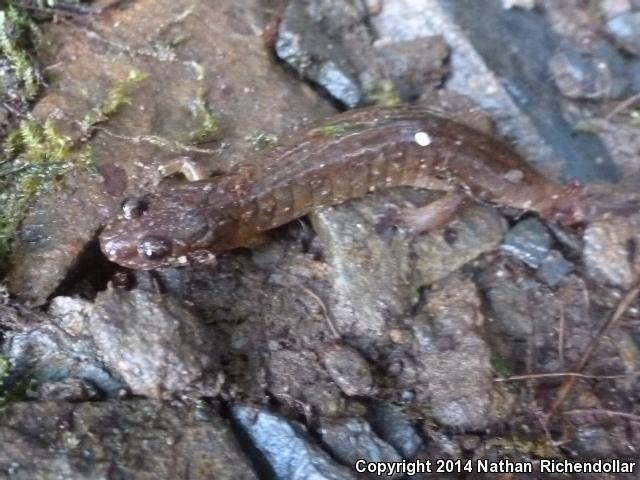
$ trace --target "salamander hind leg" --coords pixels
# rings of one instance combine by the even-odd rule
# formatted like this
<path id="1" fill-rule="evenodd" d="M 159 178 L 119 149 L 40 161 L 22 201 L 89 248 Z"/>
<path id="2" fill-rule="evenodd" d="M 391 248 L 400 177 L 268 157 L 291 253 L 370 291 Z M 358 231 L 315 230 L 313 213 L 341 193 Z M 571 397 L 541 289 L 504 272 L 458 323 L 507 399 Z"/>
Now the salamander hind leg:
<path id="1" fill-rule="evenodd" d="M 383 235 L 392 228 L 396 228 L 405 232 L 409 235 L 417 235 L 435 230 L 448 224 L 463 205 L 466 199 L 462 193 L 456 192 L 452 192 L 446 194 L 438 200 L 421 207 L 415 207 L 407 208 L 394 212 L 390 215 L 382 219 L 378 224 L 376 230 Z"/>

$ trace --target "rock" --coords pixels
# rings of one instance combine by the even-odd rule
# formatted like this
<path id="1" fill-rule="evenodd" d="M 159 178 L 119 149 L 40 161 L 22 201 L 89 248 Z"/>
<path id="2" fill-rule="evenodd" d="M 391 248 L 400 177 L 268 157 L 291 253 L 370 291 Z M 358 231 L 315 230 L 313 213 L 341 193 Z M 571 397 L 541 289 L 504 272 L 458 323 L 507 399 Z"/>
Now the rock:
<path id="1" fill-rule="evenodd" d="M 363 8 L 362 4 L 335 0 L 308 1 L 304 0 L 292 0 L 285 10 L 275 45 L 276 54 L 289 64 L 302 76 L 321 87 L 334 98 L 351 108 L 363 103 L 396 103 L 400 100 L 413 101 L 426 91 L 440 84 L 447 71 L 445 65 L 449 51 L 445 42 L 439 37 L 427 37 L 406 41 L 397 41 L 387 38 L 377 38 L 367 26 L 370 17 L 374 16 L 381 8 Z"/>
<path id="2" fill-rule="evenodd" d="M 607 45 L 603 45 L 595 51 L 582 51 L 574 47 L 563 46 L 549 59 L 549 69 L 557 87 L 567 98 L 578 99 L 607 100 L 621 98 L 628 90 L 630 81 L 625 60 L 615 49 Z"/>
<path id="3" fill-rule="evenodd" d="M 629 288 L 634 277 L 634 273 L 640 268 L 640 256 L 637 252 L 640 241 L 640 215 L 635 214 L 627 217 L 615 216 L 590 223 L 584 234 L 585 247 L 584 260 L 588 273 L 594 280 L 618 287 Z"/>
<path id="4" fill-rule="evenodd" d="M 315 20 L 309 13 L 305 2 L 301 0 L 294 0 L 288 3 L 278 30 L 278 36 L 275 43 L 275 51 L 279 58 L 285 61 L 307 79 L 320 85 L 333 97 L 347 106 L 352 108 L 361 103 L 363 95 L 355 70 L 341 44 L 324 33 Z"/>
<path id="5" fill-rule="evenodd" d="M 322 441 L 329 449 L 334 457 L 345 465 L 355 465 L 357 460 L 364 459 L 368 462 L 400 462 L 402 459 L 398 452 L 390 445 L 378 437 L 371 429 L 370 425 L 364 420 L 360 418 L 347 418 L 332 420 L 322 420 L 319 432 Z M 365 478 L 376 478 L 374 474 L 367 474 Z M 385 476 L 382 478 L 399 478 L 395 476 Z"/>
<path id="6" fill-rule="evenodd" d="M 477 205 L 465 209 L 448 225 L 444 228 L 419 237 L 413 246 L 412 259 L 414 270 L 413 285 L 418 286 L 430 285 L 444 278 L 464 265 L 485 253 L 496 249 L 502 240 L 507 226 L 506 221 L 495 209 Z"/>
<path id="7" fill-rule="evenodd" d="M 402 235 L 396 235 L 388 241 L 376 231 L 376 223 L 388 213 L 384 203 L 392 199 L 399 203 L 402 198 L 397 190 L 328 208 L 318 209 L 310 217 L 314 229 L 317 233 L 317 241 L 329 266 L 330 278 L 335 297 L 330 308 L 340 334 L 354 339 L 354 346 L 365 353 L 372 344 L 382 341 L 388 333 L 387 324 L 390 317 L 401 315 L 409 306 L 412 295 L 406 280 L 409 270 L 409 254 L 408 243 Z"/>
<path id="8" fill-rule="evenodd" d="M 607 31 L 619 45 L 630 53 L 636 55 L 640 55 L 640 11 L 632 11 L 622 13 L 610 19 L 606 22 L 606 27 Z"/>
<path id="9" fill-rule="evenodd" d="M 42 395 L 50 393 L 53 388 L 56 397 L 67 395 L 59 390 L 66 390 L 74 399 L 88 400 L 94 396 L 94 391 L 98 390 L 101 396 L 114 398 L 119 396 L 126 388 L 125 382 L 104 365 L 94 344 L 86 336 L 74 336 L 65 332 L 50 319 L 46 319 L 44 323 L 24 331 L 8 335 L 2 347 L 3 354 L 10 362 L 10 376 L 5 385 L 10 390 L 18 383 L 32 383 L 32 388 L 36 388 L 41 399 L 46 400 Z M 83 390 L 87 393 L 87 398 L 77 398 Z M 63 384 L 76 385 L 70 391 Z M 83 384 L 92 385 L 91 390 L 87 390 Z"/>
<path id="10" fill-rule="evenodd" d="M 232 410 L 233 417 L 240 427 L 250 439 L 254 446 L 262 455 L 270 467 L 273 474 L 273 478 L 277 480 L 303 480 L 308 479 L 325 480 L 337 480 L 356 479 L 349 468 L 337 464 L 330 456 L 315 445 L 301 427 L 265 410 L 244 406 L 235 406 Z"/>
<path id="11" fill-rule="evenodd" d="M 574 264 L 565 259 L 563 255 L 557 250 L 550 250 L 547 256 L 543 260 L 537 273 L 538 278 L 550 286 L 553 287 L 559 283 L 574 269 Z"/>
<path id="12" fill-rule="evenodd" d="M 252 465 L 245 457 L 233 433 L 212 407 L 202 404 L 163 403 L 147 400 L 81 403 L 77 404 L 58 402 L 27 402 L 5 405 L 0 413 L 0 475 L 17 480 L 46 480 L 57 478 L 76 480 L 91 478 L 134 478 L 142 480 L 181 478 L 214 478 L 222 480 L 256 479 Z"/>
<path id="13" fill-rule="evenodd" d="M 445 64 L 449 54 L 449 48 L 442 37 L 434 36 L 405 41 L 393 42 L 383 39 L 377 41 L 373 44 L 375 57 L 377 65 L 370 65 L 368 69 L 361 68 L 361 77 L 365 75 L 371 76 L 373 80 L 369 89 L 374 91 L 369 95 L 375 100 L 376 90 L 385 85 L 386 80 L 391 83 L 401 100 L 410 102 L 415 100 L 426 92 L 432 91 L 441 84 L 448 70 Z"/>
<path id="14" fill-rule="evenodd" d="M 531 10 L 537 6 L 535 0 L 502 0 L 502 4 L 504 9 L 508 9 L 519 8 L 527 10 Z"/>
<path id="15" fill-rule="evenodd" d="M 368 417 L 369 422 L 376 434 L 386 442 L 394 447 L 406 459 L 414 458 L 424 447 L 424 443 L 411 422 L 408 416 L 397 407 L 390 404 L 374 404 L 370 409 Z"/>
<path id="16" fill-rule="evenodd" d="M 628 69 L 628 74 L 630 78 L 630 86 L 629 90 L 633 93 L 636 93 L 640 92 L 640 59 L 636 59 L 636 60 L 629 62 Z"/>
<path id="17" fill-rule="evenodd" d="M 484 319 L 480 307 L 480 301 L 474 284 L 457 276 L 452 276 L 432 287 L 424 311 L 432 318 L 430 322 L 416 318 L 413 328 L 415 339 L 411 353 L 418 363 L 415 389 L 418 399 L 436 422 L 442 425 L 467 430 L 481 430 L 505 417 L 508 413 L 513 402 L 505 390 L 493 382 L 493 370 L 490 362 L 491 352 L 479 333 Z"/>
<path id="18" fill-rule="evenodd" d="M 526 279 L 510 275 L 508 269 L 497 267 L 486 272 L 482 282 L 483 292 L 486 296 L 496 327 L 503 333 L 523 342 L 527 340 L 533 333 L 534 320 L 531 315 L 531 306 L 536 299 L 531 298 L 534 294 L 537 284 Z"/>
<path id="19" fill-rule="evenodd" d="M 509 230 L 501 246 L 502 250 L 516 257 L 532 268 L 537 270 L 538 277 L 550 286 L 555 286 L 572 270 L 573 264 L 565 259 L 559 251 L 551 249 L 553 238 L 545 226 L 536 217 L 531 217 L 517 223 L 517 224 Z"/>
<path id="20" fill-rule="evenodd" d="M 537 269 L 543 262 L 549 253 L 552 243 L 552 239 L 551 235 L 544 225 L 536 217 L 532 217 L 519 222 L 509 230 L 501 246 L 502 250 L 513 255 L 521 260 L 532 268 Z"/>
<path id="21" fill-rule="evenodd" d="M 608 429 L 602 427 L 590 426 L 582 426 L 577 429 L 575 438 L 576 444 L 582 454 L 592 457 L 598 457 L 603 458 L 610 457 L 615 454 L 608 436 L 610 436 Z"/>
<path id="22" fill-rule="evenodd" d="M 137 395 L 158 398 L 195 390 L 201 395 L 216 395 L 220 374 L 218 361 L 219 349 L 211 332 L 207 330 L 201 320 L 169 298 L 140 291 L 107 290 L 97 297 L 95 303 L 63 297 L 53 299 L 50 311 L 51 317 L 46 317 L 41 324 L 9 336 L 3 347 L 11 365 L 12 379 L 34 379 L 40 396 L 51 393 L 57 397 L 68 394 L 73 397 L 86 393 L 88 399 L 96 395 L 96 389 L 102 396 L 119 397 L 125 390 Z"/>
<path id="23" fill-rule="evenodd" d="M 493 249 L 500 243 L 506 223 L 494 209 L 474 206 L 463 211 L 456 220 L 444 229 L 409 239 L 401 233 L 389 233 L 384 224 L 392 209 L 406 208 L 407 204 L 424 205 L 436 197 L 432 194 L 409 189 L 402 191 L 396 190 L 314 212 L 310 218 L 324 250 L 325 257 L 331 268 L 333 286 L 336 292 L 336 304 L 331 309 L 341 334 L 351 333 L 357 342 L 356 346 L 364 351 L 373 343 L 381 341 L 389 332 L 387 325 L 391 318 L 403 314 L 409 307 L 419 286 L 428 285 L 446 276 L 482 253 Z"/>
<path id="24" fill-rule="evenodd" d="M 350 396 L 367 396 L 371 394 L 373 390 L 373 379 L 368 362 L 358 351 L 346 345 L 337 343 L 334 343 L 322 349 L 321 353 L 322 361 L 332 379 L 345 395 Z"/>
<path id="25" fill-rule="evenodd" d="M 341 398 L 339 389 L 322 367 L 316 355 L 308 351 L 297 351 L 272 348 L 266 367 L 269 379 L 268 388 L 270 392 L 284 403 L 297 407 L 300 403 L 313 406 L 317 410 L 327 415 L 335 414 L 344 408 Z"/>
<path id="26" fill-rule="evenodd" d="M 600 10 L 605 17 L 609 19 L 614 17 L 618 15 L 629 11 L 632 9 L 631 0 L 601 0 L 599 3 Z"/>
<path id="27" fill-rule="evenodd" d="M 212 396 L 216 394 L 219 371 L 219 347 L 200 319 L 168 297 L 135 290 L 128 292 L 109 290 L 98 296 L 88 316 L 88 330 L 98 348 L 105 363 L 126 381 L 133 394 L 156 398 L 196 389 L 200 395 Z"/>

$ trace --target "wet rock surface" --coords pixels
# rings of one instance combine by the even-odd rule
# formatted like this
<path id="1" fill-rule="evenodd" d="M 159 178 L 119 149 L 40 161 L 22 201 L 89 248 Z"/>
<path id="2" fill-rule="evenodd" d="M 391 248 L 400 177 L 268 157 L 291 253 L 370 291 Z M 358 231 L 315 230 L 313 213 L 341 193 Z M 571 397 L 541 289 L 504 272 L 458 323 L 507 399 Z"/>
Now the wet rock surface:
<path id="1" fill-rule="evenodd" d="M 640 243 L 640 215 L 637 214 L 626 218 L 613 218 L 592 223 L 585 232 L 585 263 L 591 276 L 595 279 L 607 284 L 628 288 L 633 281 L 640 264 L 640 259 L 637 253 L 637 247 Z"/>
<path id="2" fill-rule="evenodd" d="M 148 400 L 125 402 L 108 402 L 75 404 L 62 402 L 23 402 L 4 407 L 0 413 L 0 436 L 3 446 L 0 450 L 0 472 L 4 477 L 27 480 L 59 478 L 74 479 L 126 477 L 143 479 L 176 478 L 255 479 L 250 462 L 243 454 L 228 425 L 211 406 L 204 404 L 161 403 Z"/>
<path id="3" fill-rule="evenodd" d="M 445 61 L 450 51 L 441 37 L 425 35 L 413 40 L 391 38 L 380 34 L 370 26 L 370 19 L 378 15 L 385 6 L 383 2 L 372 8 L 366 3 L 325 0 L 316 1 L 294 0 L 289 2 L 283 13 L 274 46 L 277 56 L 291 66 L 302 76 L 318 85 L 336 100 L 351 108 L 368 103 L 404 100 L 411 101 L 440 84 L 446 72 Z"/>
<path id="4" fill-rule="evenodd" d="M 294 78 L 275 66 L 260 36 L 263 13 L 256 1 L 245 4 L 175 1 L 142 1 L 108 9 L 88 26 L 69 28 L 61 24 L 49 24 L 46 31 L 50 44 L 60 46 L 43 54 L 42 62 L 58 67 L 52 71 L 52 86 L 35 106 L 34 116 L 55 119 L 57 128 L 75 137 L 82 136 L 75 121 L 95 113 L 114 86 L 126 79 L 131 71 L 141 72 L 145 79 L 128 94 L 130 103 L 96 131 L 88 142 L 96 165 L 103 175 L 92 174 L 71 178 L 42 195 L 23 224 L 22 232 L 36 232 L 22 238 L 10 277 L 11 293 L 35 304 L 42 304 L 71 269 L 100 226 L 125 197 L 150 190 L 158 179 L 157 166 L 180 155 L 191 155 L 212 170 L 224 169 L 240 161 L 249 161 L 255 148 L 254 139 L 260 134 L 281 135 L 303 122 L 330 114 L 334 109 Z"/>
<path id="5" fill-rule="evenodd" d="M 41 194 L 24 223 L 10 285 L 13 298 L 0 290 L 0 472 L 12 478 L 356 478 L 355 459 L 392 461 L 435 458 L 588 459 L 637 457 L 640 435 L 637 425 L 640 302 L 632 299 L 620 321 L 603 336 L 597 333 L 639 273 L 637 195 L 639 145 L 633 104 L 617 103 L 633 93 L 633 50 L 603 34 L 607 22 L 634 11 L 630 2 L 600 1 L 602 17 L 587 14 L 578 2 L 477 2 L 439 0 L 208 2 L 123 2 L 82 20 L 74 16 L 45 27 L 52 43 L 42 58 L 51 66 L 52 83 L 36 104 L 35 116 L 52 118 L 64 133 L 82 140 L 77 120 L 94 111 L 115 84 L 136 69 L 147 77 L 129 92 L 129 103 L 87 136 L 97 172 L 67 177 Z M 415 101 L 491 134 L 492 125 L 530 161 L 558 177 L 612 178 L 615 163 L 629 189 L 604 184 L 597 218 L 583 227 L 567 229 L 488 204 L 472 203 L 444 228 L 412 236 L 390 221 L 404 210 L 425 205 L 441 196 L 437 192 L 397 189 L 325 209 L 273 231 L 262 245 L 221 255 L 214 266 L 123 273 L 99 259 L 93 233 L 125 197 L 156 188 L 159 164 L 178 155 L 190 155 L 213 171 L 246 161 L 276 137 L 287 137 L 298 125 L 333 113 L 328 97 L 349 106 L 370 102 Z M 576 379 L 570 394 L 550 418 L 551 404 L 569 377 Z M 582 355 L 595 337 L 600 343 L 585 367 L 576 373 Z M 287 59 L 312 86 L 272 57 L 273 49 Z"/>
<path id="6" fill-rule="evenodd" d="M 312 478 L 332 480 L 352 479 L 356 478 L 349 469 L 336 463 L 331 457 L 312 442 L 299 425 L 266 411 L 250 407 L 236 406 L 233 411 L 233 416 L 252 441 L 255 446 L 265 458 L 274 478 L 294 480 Z"/>

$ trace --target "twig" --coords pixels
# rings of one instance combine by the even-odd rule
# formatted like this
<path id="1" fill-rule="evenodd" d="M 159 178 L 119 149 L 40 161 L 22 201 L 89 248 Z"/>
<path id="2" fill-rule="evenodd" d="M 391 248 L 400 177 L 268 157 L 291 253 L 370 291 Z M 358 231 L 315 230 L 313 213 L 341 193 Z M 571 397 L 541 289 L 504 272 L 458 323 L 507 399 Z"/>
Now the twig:
<path id="1" fill-rule="evenodd" d="M 601 327 L 598 332 L 585 349 L 575 369 L 576 373 L 581 373 L 584 369 L 599 346 L 602 340 L 612 327 L 616 325 L 640 293 L 640 275 L 637 275 L 631 287 L 627 292 L 620 300 L 612 315 L 609 318 Z M 554 416 L 558 409 L 566 399 L 578 377 L 571 375 L 563 384 L 558 391 L 554 400 L 547 414 L 547 420 Z"/>
<path id="2" fill-rule="evenodd" d="M 640 415 L 636 415 L 624 412 L 610 410 L 604 409 L 575 409 L 573 410 L 565 411 L 564 414 L 567 415 L 575 414 L 580 415 L 605 415 L 611 417 L 620 417 L 634 421 L 640 421 Z"/>
<path id="3" fill-rule="evenodd" d="M 610 120 L 619 113 L 632 105 L 636 102 L 640 100 L 640 93 L 637 93 L 623 101 L 610 111 L 604 118 L 604 120 Z"/>
<path id="4" fill-rule="evenodd" d="M 152 145 L 168 149 L 172 151 L 176 151 L 193 153 L 214 154 L 219 153 L 222 149 L 221 147 L 214 149 L 208 149 L 187 145 L 176 141 L 153 135 L 126 136 L 114 133 L 102 127 L 94 127 L 92 129 L 102 132 L 111 137 L 139 144 L 140 143 L 148 143 Z"/>
<path id="5" fill-rule="evenodd" d="M 318 302 L 322 311 L 324 317 L 332 333 L 337 339 L 341 339 L 342 337 L 339 332 L 325 304 L 321 298 L 311 290 L 308 288 L 303 286 L 302 289 Z"/>
<path id="6" fill-rule="evenodd" d="M 560 310 L 560 322 L 558 336 L 558 353 L 560 368 L 564 369 L 565 363 L 565 357 L 564 352 L 565 348 L 565 327 L 566 321 L 565 314 L 564 303 L 561 303 Z"/>
<path id="7" fill-rule="evenodd" d="M 501 382 L 520 381 L 534 379 L 565 377 L 573 377 L 589 379 L 614 379 L 625 378 L 631 375 L 640 374 L 640 372 L 631 372 L 627 374 L 602 376 L 596 375 L 591 375 L 573 372 L 560 372 L 556 373 L 546 373 L 536 374 L 518 375 L 502 378 L 495 378 L 493 382 Z"/>

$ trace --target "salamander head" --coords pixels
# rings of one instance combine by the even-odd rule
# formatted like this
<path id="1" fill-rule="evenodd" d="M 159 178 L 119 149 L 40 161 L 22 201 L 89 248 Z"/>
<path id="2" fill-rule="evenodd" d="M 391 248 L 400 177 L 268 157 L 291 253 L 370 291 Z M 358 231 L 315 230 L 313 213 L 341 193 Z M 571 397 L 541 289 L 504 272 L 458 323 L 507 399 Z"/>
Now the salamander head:
<path id="1" fill-rule="evenodd" d="M 146 270 L 167 266 L 176 266 L 213 261 L 214 257 L 210 251 L 217 234 L 226 231 L 224 219 L 216 223 L 203 208 L 195 208 L 187 202 L 168 202 L 155 196 L 126 199 L 122 204 L 120 213 L 107 224 L 100 235 L 101 249 L 110 261 L 131 269 Z M 216 225 L 223 228 L 216 229 Z"/>

